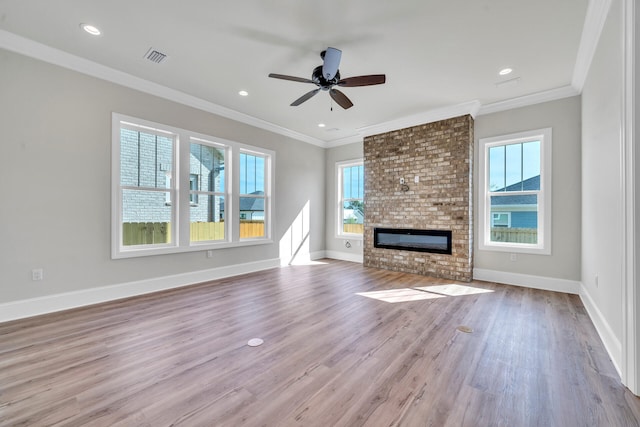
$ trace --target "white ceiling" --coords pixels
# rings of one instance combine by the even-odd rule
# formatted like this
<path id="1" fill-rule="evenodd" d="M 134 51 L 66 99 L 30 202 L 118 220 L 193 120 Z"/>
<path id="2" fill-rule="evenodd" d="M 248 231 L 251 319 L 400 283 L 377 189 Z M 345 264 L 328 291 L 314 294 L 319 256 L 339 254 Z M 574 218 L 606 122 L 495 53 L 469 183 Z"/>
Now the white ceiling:
<path id="1" fill-rule="evenodd" d="M 31 53 L 78 69 L 114 80 L 212 111 L 320 145 L 329 146 L 358 139 L 381 124 L 397 126 L 434 115 L 468 111 L 542 93 L 575 93 L 575 73 L 587 12 L 588 0 L 357 0 L 343 1 L 247 0 L 236 1 L 204 0 L 164 1 L 155 0 L 0 0 L 0 47 Z M 325 91 L 296 108 L 288 105 L 315 85 L 267 78 L 271 72 L 309 78 L 314 67 L 322 63 L 318 53 L 329 46 L 342 49 L 341 77 L 385 73 L 388 79 L 385 85 L 341 89 L 356 105 L 347 111 L 332 103 Z M 143 57 L 151 46 L 169 56 L 162 64 L 156 64 Z M 93 37 L 80 30 L 80 23 L 90 23 L 102 29 L 102 35 Z M 514 68 L 513 74 L 501 78 L 497 72 L 504 67 Z M 518 77 L 517 84 L 497 84 Z M 249 91 L 247 98 L 238 95 L 239 89 Z"/>

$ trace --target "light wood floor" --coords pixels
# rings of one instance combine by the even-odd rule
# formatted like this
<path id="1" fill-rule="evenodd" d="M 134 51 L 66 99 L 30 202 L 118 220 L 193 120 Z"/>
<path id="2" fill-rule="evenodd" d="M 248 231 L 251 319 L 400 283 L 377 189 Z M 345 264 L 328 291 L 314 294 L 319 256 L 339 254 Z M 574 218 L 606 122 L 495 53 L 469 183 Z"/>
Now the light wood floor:
<path id="1" fill-rule="evenodd" d="M 451 282 L 369 268 L 348 262 L 329 261 L 317 265 L 288 267 L 82 309 L 0 324 L 0 426 L 13 426 L 350 426 L 639 426 L 640 400 L 623 387 L 578 296 L 479 282 L 464 285 L 427 288 Z M 248 347 L 247 341 L 257 336 L 265 340 L 261 347 Z M 472 327 L 473 333 L 460 332 L 458 326 Z"/>

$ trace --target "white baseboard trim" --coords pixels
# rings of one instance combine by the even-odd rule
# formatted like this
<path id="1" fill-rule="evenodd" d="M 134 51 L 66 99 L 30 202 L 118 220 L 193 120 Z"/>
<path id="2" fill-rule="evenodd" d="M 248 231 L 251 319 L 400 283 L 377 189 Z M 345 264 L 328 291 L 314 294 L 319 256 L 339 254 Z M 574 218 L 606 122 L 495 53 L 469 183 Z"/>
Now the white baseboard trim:
<path id="1" fill-rule="evenodd" d="M 621 376 L 622 346 L 621 341 L 616 336 L 606 319 L 598 308 L 584 284 L 581 284 L 579 295 L 591 320 L 595 327 L 612 361 L 615 368 L 620 376 Z"/>
<path id="2" fill-rule="evenodd" d="M 258 271 L 280 267 L 280 259 L 270 259 L 266 260 L 228 266 L 130 282 L 40 297 L 0 304 L 0 322 L 4 322 L 24 318 L 116 300 L 195 284 L 204 282 Z"/>
<path id="3" fill-rule="evenodd" d="M 345 252 L 335 251 L 325 251 L 325 256 L 328 258 L 346 261 L 359 263 L 363 263 L 363 254 L 357 254 Z"/>
<path id="4" fill-rule="evenodd" d="M 280 266 L 284 267 L 291 265 L 297 265 L 304 264 L 318 260 L 326 257 L 325 255 L 325 251 L 316 251 L 312 252 L 300 254 L 297 254 L 293 259 L 285 258 L 280 258 Z"/>
<path id="5" fill-rule="evenodd" d="M 577 281 L 539 276 L 516 273 L 512 273 L 500 271 L 475 268 L 473 270 L 473 279 L 477 280 L 493 282 L 538 289 L 573 294 L 579 294 L 581 283 Z"/>
<path id="6" fill-rule="evenodd" d="M 328 257 L 326 255 L 326 251 L 322 250 L 323 251 L 319 251 L 311 252 L 310 254 L 310 258 L 313 262 L 314 261 Z"/>

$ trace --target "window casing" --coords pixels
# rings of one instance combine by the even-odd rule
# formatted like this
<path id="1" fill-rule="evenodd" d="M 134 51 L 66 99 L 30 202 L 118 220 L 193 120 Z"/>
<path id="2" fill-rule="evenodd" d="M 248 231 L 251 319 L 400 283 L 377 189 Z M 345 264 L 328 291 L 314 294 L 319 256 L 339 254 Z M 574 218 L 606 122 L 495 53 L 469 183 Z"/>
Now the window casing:
<path id="1" fill-rule="evenodd" d="M 362 239 L 364 228 L 364 164 L 362 159 L 336 163 L 337 201 L 336 212 L 337 236 L 347 238 Z"/>
<path id="2" fill-rule="evenodd" d="M 271 243 L 273 193 L 272 188 L 275 152 L 114 113 L 112 123 L 112 258 L 121 258 Z M 260 194 L 240 194 L 242 188 L 248 188 L 239 159 L 248 153 L 259 160 L 260 169 L 254 172 L 252 186 L 259 187 Z M 247 197 L 260 200 L 253 205 L 252 226 L 260 231 L 249 235 L 241 218 L 241 201 Z"/>
<path id="3" fill-rule="evenodd" d="M 479 174 L 480 182 L 478 186 L 479 231 L 479 249 L 484 250 L 544 254 L 551 254 L 551 171 L 552 133 L 551 128 L 542 129 L 495 137 L 479 139 Z"/>

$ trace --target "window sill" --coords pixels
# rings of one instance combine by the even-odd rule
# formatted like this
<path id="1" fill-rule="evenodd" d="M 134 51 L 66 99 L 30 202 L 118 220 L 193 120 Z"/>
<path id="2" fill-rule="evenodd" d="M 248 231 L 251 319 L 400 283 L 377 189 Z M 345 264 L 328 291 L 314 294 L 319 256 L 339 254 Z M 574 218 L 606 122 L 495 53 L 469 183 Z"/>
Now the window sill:
<path id="1" fill-rule="evenodd" d="M 274 240 L 265 238 L 263 239 L 249 239 L 236 242 L 219 242 L 215 243 L 207 242 L 193 242 L 188 246 L 179 247 L 175 246 L 167 246 L 148 248 L 134 248 L 121 251 L 112 254 L 112 259 L 122 259 L 162 255 L 166 255 L 201 251 L 223 249 L 227 249 L 236 247 L 257 246 L 261 245 L 272 244 Z"/>
<path id="2" fill-rule="evenodd" d="M 540 255 L 551 255 L 551 249 L 547 247 L 542 247 L 531 245 L 498 244 L 479 244 L 478 250 L 482 251 L 497 252 L 501 252 L 518 253 Z"/>
<path id="3" fill-rule="evenodd" d="M 350 240 L 363 240 L 363 235 L 361 234 L 338 234 L 334 237 L 337 239 Z"/>

